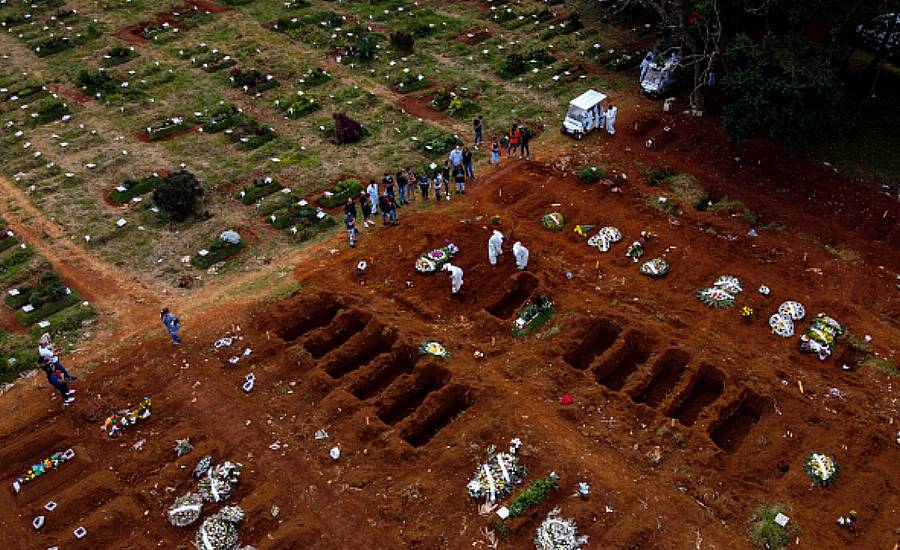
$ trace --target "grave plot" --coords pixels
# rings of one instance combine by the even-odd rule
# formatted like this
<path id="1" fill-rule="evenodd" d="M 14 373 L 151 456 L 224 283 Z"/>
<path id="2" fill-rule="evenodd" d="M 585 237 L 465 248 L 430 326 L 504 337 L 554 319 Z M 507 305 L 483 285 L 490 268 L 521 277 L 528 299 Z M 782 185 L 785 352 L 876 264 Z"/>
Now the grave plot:
<path id="1" fill-rule="evenodd" d="M 674 402 L 667 413 L 669 417 L 677 419 L 680 423 L 688 427 L 693 425 L 705 409 L 719 398 L 724 390 L 725 377 L 719 370 L 709 365 L 702 365 L 699 370 L 689 382 L 685 389 Z"/>
<path id="2" fill-rule="evenodd" d="M 315 359 L 320 359 L 332 351 L 342 346 L 357 334 L 363 331 L 371 319 L 371 315 L 357 310 L 351 310 L 340 313 L 328 326 L 319 329 L 305 339 L 303 346 Z"/>
<path id="3" fill-rule="evenodd" d="M 652 408 L 656 408 L 668 398 L 680 383 L 691 359 L 690 355 L 680 349 L 666 349 L 652 368 L 652 373 L 648 381 L 634 392 L 633 399 L 636 403 L 643 403 Z"/>
<path id="4" fill-rule="evenodd" d="M 353 336 L 342 345 L 329 354 L 322 366 L 329 376 L 335 379 L 339 379 L 365 366 L 382 355 L 390 352 L 397 337 L 396 330 L 375 321 L 367 324 L 364 330 Z"/>
<path id="5" fill-rule="evenodd" d="M 420 447 L 428 443 L 442 430 L 450 424 L 472 406 L 474 402 L 471 390 L 465 386 L 453 384 L 445 387 L 439 391 L 431 393 L 414 413 L 407 418 L 399 428 L 401 436 L 406 442 L 415 447 Z"/>
<path id="6" fill-rule="evenodd" d="M 385 393 L 376 405 L 378 417 L 388 425 L 394 425 L 412 414 L 425 400 L 431 393 L 444 387 L 450 379 L 450 373 L 444 369 L 429 363 L 404 376 L 391 386 L 391 391 Z"/>
<path id="7" fill-rule="evenodd" d="M 293 342 L 309 333 L 328 325 L 334 320 L 336 315 L 342 310 L 342 305 L 333 297 L 326 294 L 317 299 L 295 300 L 286 301 L 278 306 L 273 314 L 273 320 L 271 324 L 276 327 L 276 335 L 286 342 Z"/>
<path id="8" fill-rule="evenodd" d="M 44 536 L 63 538 L 68 536 L 81 524 L 81 520 L 95 510 L 105 508 L 107 504 L 118 496 L 118 491 L 114 488 L 116 484 L 116 477 L 111 470 L 101 469 L 66 485 L 49 495 L 46 500 L 37 500 L 30 505 L 31 514 L 34 518 L 39 515 L 45 515 L 45 523 L 40 532 Z M 55 502 L 56 506 L 52 511 L 48 511 L 44 506 L 50 502 Z"/>
<path id="9" fill-rule="evenodd" d="M 601 318 L 588 321 L 587 327 L 580 332 L 572 349 L 563 356 L 565 362 L 575 369 L 586 370 L 592 365 L 595 359 L 601 355 L 613 345 L 620 331 L 619 327 L 610 320 Z"/>
<path id="10" fill-rule="evenodd" d="M 601 362 L 593 371 L 596 381 L 614 391 L 621 390 L 635 372 L 647 362 L 653 352 L 653 341 L 642 333 L 630 329 L 619 341 L 618 345 L 610 350 L 604 357 Z"/>
<path id="11" fill-rule="evenodd" d="M 394 347 L 390 353 L 379 360 L 374 361 L 374 366 L 363 369 L 359 376 L 350 385 L 350 392 L 359 399 L 364 400 L 371 398 L 388 387 L 401 376 L 413 372 L 420 358 L 417 347 L 407 344 L 401 344 Z"/>
<path id="12" fill-rule="evenodd" d="M 525 302 L 530 299 L 539 285 L 538 279 L 530 273 L 525 272 L 517 274 L 514 278 L 511 285 L 500 298 L 491 305 L 485 309 L 493 316 L 503 320 L 509 320 Z"/>
<path id="13" fill-rule="evenodd" d="M 712 440 L 723 450 L 727 453 L 732 453 L 738 450 L 754 427 L 771 407 L 771 399 L 761 396 L 750 390 L 745 390 L 736 402 L 729 405 L 723 410 L 718 420 L 711 426 L 709 433 Z"/>

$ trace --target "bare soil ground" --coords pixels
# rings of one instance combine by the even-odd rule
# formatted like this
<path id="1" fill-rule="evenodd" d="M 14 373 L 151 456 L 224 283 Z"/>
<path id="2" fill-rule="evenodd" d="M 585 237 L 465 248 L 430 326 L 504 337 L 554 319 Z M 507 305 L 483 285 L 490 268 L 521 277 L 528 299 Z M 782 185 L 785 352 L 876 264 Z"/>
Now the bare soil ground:
<path id="1" fill-rule="evenodd" d="M 73 447 L 78 457 L 14 494 L 0 490 L 0 539 L 11 548 L 188 548 L 196 529 L 174 529 L 162 516 L 176 497 L 194 487 L 189 472 L 203 453 L 245 464 L 240 487 L 231 499 L 248 513 L 239 529 L 242 542 L 267 548 L 343 548 L 376 542 L 378 548 L 468 548 L 487 545 L 483 530 L 490 522 L 466 494 L 466 484 L 489 446 L 521 437 L 530 481 L 555 470 L 563 488 L 513 522 L 501 547 L 528 548 L 541 518 L 556 505 L 590 537 L 588 548 L 746 548 L 746 520 L 759 502 L 789 502 L 800 548 L 891 548 L 898 540 L 897 381 L 886 373 L 857 363 L 846 345 L 825 362 L 797 352 L 797 341 L 771 336 L 765 321 L 783 300 L 800 300 L 811 315 L 824 310 L 856 335 L 871 335 L 875 351 L 896 364 L 900 306 L 897 289 L 898 203 L 802 159 L 786 159 L 762 144 L 728 147 L 707 121 L 659 116 L 679 132 L 663 149 L 646 151 L 626 115 L 615 138 L 598 137 L 558 155 L 532 150 L 542 162 L 509 161 L 473 184 L 468 196 L 409 216 L 400 210 L 402 225 L 363 233 L 359 249 L 347 250 L 337 234 L 295 265 L 301 291 L 274 304 L 208 294 L 183 315 L 185 346 L 173 348 L 146 310 L 130 330 L 139 341 L 107 354 L 100 340 L 68 365 L 81 376 L 77 403 L 65 410 L 40 376 L 25 380 L 0 400 L 0 455 L 4 484 L 49 453 Z M 709 189 L 739 199 L 767 222 L 787 225 L 783 232 L 762 229 L 752 239 L 740 214 L 686 211 L 672 218 L 647 205 L 647 198 L 668 192 L 646 186 L 636 162 L 691 172 Z M 456 298 L 445 275 L 423 276 L 413 270 L 416 256 L 448 240 L 461 247 L 454 262 L 465 270 L 465 286 Z M 511 321 L 529 296 L 547 292 L 556 303 L 556 315 L 543 330 L 522 341 L 511 337 Z M 108 412 L 139 402 L 145 394 L 153 397 L 153 417 L 111 441 L 98 428 Z M 693 295 L 725 272 L 740 277 L 745 290 L 731 309 L 713 311 Z M 520 274 L 508 250 L 498 267 L 487 264 L 486 240 L 494 227 L 531 248 L 531 264 Z M 662 281 L 644 277 L 623 251 L 642 229 L 654 231 L 643 258 L 664 256 L 673 268 Z M 840 480 L 828 488 L 815 488 L 802 470 L 803 459 L 812 450 L 833 454 L 841 465 Z M 618 226 L 625 238 L 605 255 L 571 231 L 576 223 Z M 569 172 L 590 161 L 616 167 L 630 177 L 611 185 L 579 183 Z M 422 358 L 416 349 L 424 338 L 438 339 L 453 353 L 449 359 Z M 566 230 L 552 234 L 540 225 L 540 216 L 555 209 L 568 219 Z M 40 532 L 30 522 L 48 499 L 60 503 Z M 851 509 L 859 511 L 859 530 L 851 534 L 833 522 Z M 197 449 L 176 460 L 174 441 L 188 436 Z M 119 279 L 99 279 L 97 283 L 122 298 Z M 587 500 L 571 497 L 580 480 L 592 486 Z M 759 312 L 748 324 L 737 313 L 745 303 Z M 215 352 L 213 343 L 224 335 L 236 338 L 231 347 Z M 258 380 L 252 394 L 239 388 L 250 371 Z M 90 534 L 79 542 L 70 533 L 80 525 Z M 370 265 L 362 276 L 355 269 L 362 258 Z M 342 449 L 339 461 L 328 457 L 332 446 Z M 323 441 L 312 436 L 321 427 L 330 435 Z M 253 349 L 232 366 L 227 358 Z M 27 239 L 23 220 L 11 226 Z M 768 297 L 755 292 L 761 284 L 773 290 Z M 575 398 L 569 406 L 558 401 L 567 392 Z M 855 260 L 833 251 L 856 251 Z"/>

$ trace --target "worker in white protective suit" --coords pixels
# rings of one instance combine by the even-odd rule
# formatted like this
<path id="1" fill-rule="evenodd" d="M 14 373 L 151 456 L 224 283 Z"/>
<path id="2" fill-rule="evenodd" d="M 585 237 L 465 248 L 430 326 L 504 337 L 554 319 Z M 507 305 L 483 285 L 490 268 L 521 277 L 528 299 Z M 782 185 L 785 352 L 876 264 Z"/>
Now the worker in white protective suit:
<path id="1" fill-rule="evenodd" d="M 615 125 L 617 114 L 618 108 L 614 105 L 610 105 L 606 112 L 606 128 L 609 135 L 615 135 Z"/>
<path id="2" fill-rule="evenodd" d="M 488 254 L 490 265 L 497 265 L 498 258 L 502 253 L 502 244 L 505 237 L 502 233 L 497 230 L 494 230 L 488 242 Z"/>
<path id="3" fill-rule="evenodd" d="M 528 264 L 529 254 L 529 250 L 520 243 L 522 242 L 516 242 L 513 246 L 513 254 L 516 260 L 516 265 L 519 270 L 524 270 Z"/>
<path id="4" fill-rule="evenodd" d="M 450 277 L 452 284 L 452 293 L 456 295 L 459 291 L 463 283 L 463 270 L 460 268 L 451 264 L 452 263 L 446 263 L 442 268 L 442 270 L 447 271 Z"/>

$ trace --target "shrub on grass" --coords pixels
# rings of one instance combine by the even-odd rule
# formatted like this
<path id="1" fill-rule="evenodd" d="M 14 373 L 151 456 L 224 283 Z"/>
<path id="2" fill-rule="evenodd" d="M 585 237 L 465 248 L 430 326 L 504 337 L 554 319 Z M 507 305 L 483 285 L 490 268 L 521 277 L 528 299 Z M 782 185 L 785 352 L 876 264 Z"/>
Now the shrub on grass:
<path id="1" fill-rule="evenodd" d="M 256 68 L 246 69 L 237 68 L 232 70 L 229 78 L 234 88 L 241 88 L 249 95 L 256 95 L 273 88 L 279 86 L 279 82 L 270 74 L 265 75 Z"/>
<path id="2" fill-rule="evenodd" d="M 236 254 L 246 246 L 243 240 L 237 243 L 230 243 L 218 237 L 209 249 L 207 254 L 202 256 L 198 253 L 191 258 L 191 264 L 198 268 L 205 269 Z"/>
<path id="3" fill-rule="evenodd" d="M 520 54 L 513 53 L 508 55 L 498 70 L 499 76 L 506 78 L 512 78 L 525 72 L 526 69 L 525 60 Z"/>
<path id="4" fill-rule="evenodd" d="M 577 173 L 579 180 L 585 183 L 594 183 L 600 180 L 606 176 L 605 170 L 592 165 L 588 165 L 581 168 Z"/>
<path id="5" fill-rule="evenodd" d="M 81 299 L 76 292 L 72 291 L 71 293 L 51 302 L 45 303 L 39 307 L 37 307 L 32 311 L 27 313 L 21 310 L 16 312 L 16 318 L 19 323 L 24 326 L 30 326 L 52 315 L 80 302 Z"/>
<path id="6" fill-rule="evenodd" d="M 155 204 L 168 216 L 176 222 L 183 222 L 194 213 L 200 198 L 204 195 L 204 190 L 195 176 L 188 171 L 182 170 L 165 177 L 154 190 L 153 199 Z"/>
<path id="7" fill-rule="evenodd" d="M 401 31 L 403 30 L 391 33 L 390 40 L 391 45 L 400 52 L 407 53 L 412 52 L 415 43 L 415 39 L 412 33 L 408 31 Z"/>
<path id="8" fill-rule="evenodd" d="M 155 123 L 145 128 L 145 134 L 148 140 L 155 141 L 163 139 L 178 133 L 186 129 L 187 127 L 183 118 L 179 117 L 170 117 L 166 119 Z"/>
<path id="9" fill-rule="evenodd" d="M 39 276 L 37 281 L 38 287 L 29 294 L 28 301 L 34 308 L 38 308 L 44 305 L 61 299 L 69 294 L 64 282 L 54 271 L 46 271 Z"/>
<path id="10" fill-rule="evenodd" d="M 30 259 L 33 255 L 31 248 L 27 247 L 24 249 L 19 246 L 14 246 L 0 253 L 0 278 L 5 279 L 13 274 L 16 269 Z"/>
<path id="11" fill-rule="evenodd" d="M 347 199 L 357 197 L 363 189 L 362 183 L 357 179 L 347 179 L 340 182 L 325 193 L 328 193 L 317 201 L 323 208 L 332 208 L 346 203 Z"/>
<path id="12" fill-rule="evenodd" d="M 463 142 L 455 135 L 445 133 L 442 133 L 429 140 L 422 142 L 422 152 L 426 157 L 435 158 L 448 154 L 452 149 L 458 145 L 463 145 Z"/>
<path id="13" fill-rule="evenodd" d="M 253 119 L 246 118 L 227 131 L 230 141 L 235 144 L 240 150 L 252 150 L 260 147 L 276 138 L 277 134 L 274 129 Z"/>
<path id="14" fill-rule="evenodd" d="M 6 230 L 0 231 L 0 253 L 8 249 L 17 244 L 18 244 L 18 240 L 14 237 L 9 235 Z"/>
<path id="15" fill-rule="evenodd" d="M 133 47 L 115 46 L 108 51 L 103 56 L 100 63 L 102 66 L 107 68 L 123 64 L 139 56 Z"/>
<path id="16" fill-rule="evenodd" d="M 324 70 L 318 67 L 306 71 L 298 81 L 308 87 L 318 86 L 319 85 L 330 80 L 331 76 Z"/>
<path id="17" fill-rule="evenodd" d="M 24 284 L 16 288 L 19 294 L 15 295 L 7 294 L 4 300 L 6 305 L 13 309 L 18 309 L 29 303 L 31 293 L 34 291 L 34 288 L 27 284 Z"/>
<path id="18" fill-rule="evenodd" d="M 51 337 L 58 336 L 67 335 L 78 330 L 84 326 L 85 322 L 97 316 L 97 308 L 90 303 L 82 302 L 66 308 L 46 318 L 50 324 L 47 328 L 42 328 L 36 325 L 31 328 L 29 335 L 36 340 L 44 333 L 49 333 Z"/>
<path id="19" fill-rule="evenodd" d="M 102 70 L 84 70 L 80 71 L 76 79 L 76 83 L 86 95 L 101 98 L 105 96 L 108 97 L 119 95 L 121 88 L 122 81 L 114 77 L 106 71 Z"/>
<path id="20" fill-rule="evenodd" d="M 242 112 L 236 107 L 229 104 L 217 106 L 211 110 L 201 113 L 196 116 L 197 121 L 202 124 L 201 129 L 204 133 L 215 133 L 220 132 L 232 127 L 245 118 Z"/>
<path id="21" fill-rule="evenodd" d="M 357 142 L 361 140 L 364 135 L 364 131 L 362 125 L 343 113 L 333 113 L 333 128 L 329 141 L 336 144 L 344 144 Z"/>
<path id="22" fill-rule="evenodd" d="M 321 104 L 314 98 L 308 96 L 304 96 L 289 103 L 283 111 L 284 116 L 289 119 L 297 119 L 319 109 Z"/>
<path id="23" fill-rule="evenodd" d="M 427 78 L 421 74 L 415 75 L 411 73 L 403 73 L 394 83 L 397 90 L 401 93 L 406 93 L 428 87 L 430 84 Z"/>
<path id="24" fill-rule="evenodd" d="M 66 103 L 58 99 L 53 98 L 41 103 L 36 110 L 29 114 L 29 121 L 31 125 L 35 126 L 44 124 L 62 119 L 66 115 L 71 113 Z"/>
<path id="25" fill-rule="evenodd" d="M 448 109 L 452 100 L 456 97 L 455 93 L 445 88 L 441 88 L 435 95 L 432 101 L 432 106 L 439 111 L 444 111 Z"/>
<path id="26" fill-rule="evenodd" d="M 74 47 L 75 45 L 73 41 L 67 37 L 63 36 L 56 36 L 45 39 L 39 42 L 32 48 L 34 53 L 39 57 L 43 58 L 66 50 Z"/>
<path id="27" fill-rule="evenodd" d="M 668 168 L 656 168 L 651 170 L 647 176 L 647 184 L 655 187 L 660 185 L 666 181 L 669 178 L 675 175 L 675 172 Z"/>
<path id="28" fill-rule="evenodd" d="M 150 174 L 138 180 L 127 179 L 119 186 L 111 192 L 110 196 L 112 200 L 120 204 L 124 204 L 133 198 L 149 192 L 155 189 L 163 179 L 156 174 Z"/>
<path id="29" fill-rule="evenodd" d="M 245 185 L 237 197 L 243 204 L 248 205 L 255 203 L 256 201 L 280 190 L 282 186 L 279 182 L 267 177 L 263 179 L 255 179 L 251 184 Z"/>

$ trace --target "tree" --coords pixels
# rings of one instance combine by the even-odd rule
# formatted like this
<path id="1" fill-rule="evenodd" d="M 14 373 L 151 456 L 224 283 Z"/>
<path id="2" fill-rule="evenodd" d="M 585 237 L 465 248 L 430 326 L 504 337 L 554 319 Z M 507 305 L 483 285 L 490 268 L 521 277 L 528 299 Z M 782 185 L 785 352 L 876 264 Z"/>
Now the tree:
<path id="1" fill-rule="evenodd" d="M 181 170 L 164 178 L 154 191 L 153 196 L 154 203 L 173 220 L 177 222 L 183 222 L 194 213 L 200 199 L 203 195 L 204 191 L 200 183 L 193 174 L 185 170 Z"/>
<path id="2" fill-rule="evenodd" d="M 723 116 L 724 131 L 730 140 L 738 141 L 763 134 L 781 144 L 790 153 L 797 153 L 835 134 L 842 128 L 844 104 L 842 88 L 828 62 L 809 47 L 797 41 L 778 45 L 771 35 L 765 39 L 761 48 L 745 35 L 740 35 L 735 38 L 726 57 L 729 72 L 722 82 L 728 99 Z"/>
<path id="3" fill-rule="evenodd" d="M 398 51 L 407 53 L 412 52 L 415 42 L 413 35 L 409 32 L 405 31 L 398 31 L 390 34 L 390 42 Z"/>
<path id="4" fill-rule="evenodd" d="M 356 142 L 363 138 L 363 128 L 359 123 L 342 113 L 333 113 L 334 129 L 330 141 L 336 144 L 343 144 Z"/>

